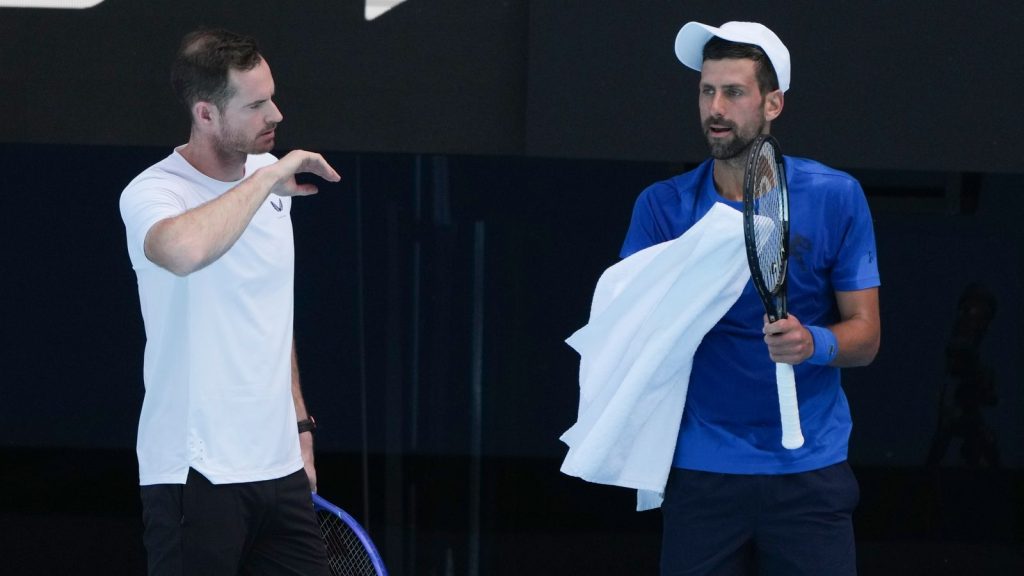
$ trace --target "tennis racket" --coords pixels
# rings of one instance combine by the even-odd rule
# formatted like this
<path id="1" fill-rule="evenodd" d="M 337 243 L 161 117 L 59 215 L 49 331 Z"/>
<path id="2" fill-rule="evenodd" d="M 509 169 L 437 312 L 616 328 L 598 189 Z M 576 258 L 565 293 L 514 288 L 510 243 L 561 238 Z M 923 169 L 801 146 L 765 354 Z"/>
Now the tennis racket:
<path id="1" fill-rule="evenodd" d="M 314 492 L 312 496 L 314 508 L 326 548 L 330 571 L 333 576 L 387 576 L 386 568 L 371 538 L 357 521 L 343 510 Z"/>
<path id="2" fill-rule="evenodd" d="M 787 317 L 786 281 L 789 234 L 788 191 L 782 153 L 776 140 L 769 135 L 761 135 L 752 143 L 745 168 L 743 193 L 745 246 L 753 282 L 767 314 L 770 323 Z M 776 375 L 782 430 L 782 445 L 788 449 L 796 449 L 803 445 L 804 440 L 801 429 L 793 365 L 776 362 Z"/>

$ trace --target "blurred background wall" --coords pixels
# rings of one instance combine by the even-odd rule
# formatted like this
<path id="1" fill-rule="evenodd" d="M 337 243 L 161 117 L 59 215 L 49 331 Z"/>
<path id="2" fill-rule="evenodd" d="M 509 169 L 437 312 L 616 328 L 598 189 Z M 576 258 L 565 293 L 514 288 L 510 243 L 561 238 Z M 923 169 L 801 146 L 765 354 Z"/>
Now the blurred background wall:
<path id="1" fill-rule="evenodd" d="M 86 10 L 0 8 L 0 183 L 6 216 L 2 231 L 3 368 L 0 372 L 0 454 L 4 459 L 0 527 L 14 574 L 60 573 L 67 567 L 54 557 L 39 561 L 56 527 L 90 534 L 61 557 L 95 573 L 139 573 L 141 558 L 134 452 L 144 333 L 116 200 L 130 179 L 188 138 L 187 116 L 170 91 L 168 69 L 182 34 L 202 25 L 227 27 L 257 37 L 274 73 L 284 121 L 277 133 L 281 153 L 297 147 L 322 151 L 344 180 L 294 204 L 297 262 L 296 331 L 306 399 L 321 425 L 317 438 L 322 491 L 368 523 L 396 574 L 653 573 L 657 564 L 658 513 L 635 514 L 631 493 L 560 476 L 560 434 L 575 421 L 578 357 L 562 341 L 586 321 L 595 279 L 616 260 L 635 196 L 648 184 L 686 170 L 707 155 L 698 128 L 696 74 L 678 64 L 671 47 L 685 21 L 760 20 L 777 32 L 793 54 L 793 85 L 774 131 L 787 154 L 819 159 L 862 180 L 875 220 L 882 280 L 883 347 L 874 365 L 843 374 L 855 421 L 850 458 L 863 484 L 858 518 L 862 573 L 956 574 L 964 561 L 977 573 L 1003 574 L 1020 566 L 1024 516 L 1024 405 L 1021 290 L 1024 238 L 1017 216 L 1024 208 L 1024 156 L 1011 146 L 1024 138 L 1024 121 L 1014 106 L 1024 89 L 1017 24 L 1024 20 L 1024 8 L 1013 2 L 938 3 L 627 1 L 588 2 L 408 0 L 377 19 L 365 21 L 363 1 L 104 1 Z M 964 295 L 993 307 L 983 338 L 965 343 L 956 322 Z"/>

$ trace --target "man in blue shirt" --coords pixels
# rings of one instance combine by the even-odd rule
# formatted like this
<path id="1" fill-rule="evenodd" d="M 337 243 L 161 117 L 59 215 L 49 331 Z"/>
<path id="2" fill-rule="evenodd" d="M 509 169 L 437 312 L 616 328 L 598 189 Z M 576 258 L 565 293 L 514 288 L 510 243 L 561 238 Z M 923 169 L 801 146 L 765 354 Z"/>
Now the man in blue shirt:
<path id="1" fill-rule="evenodd" d="M 861 186 L 851 176 L 807 159 L 785 157 L 791 220 L 788 318 L 769 324 L 752 284 L 748 284 L 737 302 L 705 337 L 694 356 L 688 393 L 663 507 L 662 575 L 732 574 L 839 575 L 856 574 L 852 513 L 860 493 L 846 460 L 851 418 L 840 382 L 840 368 L 867 365 L 877 354 L 880 336 L 878 292 L 879 279 L 871 218 Z M 683 64 L 700 72 L 699 118 L 712 156 L 694 170 L 648 187 L 638 198 L 621 254 L 623 258 L 647 247 L 682 235 L 718 201 L 741 210 L 745 159 L 750 143 L 780 116 L 790 81 L 789 52 L 776 35 L 762 24 L 732 21 L 717 28 L 691 21 L 679 31 L 675 54 Z M 792 451 L 782 447 L 774 362 L 794 364 L 805 445 Z"/>

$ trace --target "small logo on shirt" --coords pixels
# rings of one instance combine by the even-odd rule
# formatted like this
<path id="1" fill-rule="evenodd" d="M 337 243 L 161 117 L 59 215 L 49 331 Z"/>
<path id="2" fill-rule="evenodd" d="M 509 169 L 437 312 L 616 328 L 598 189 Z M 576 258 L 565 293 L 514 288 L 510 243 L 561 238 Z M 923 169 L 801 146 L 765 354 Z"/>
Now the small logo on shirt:
<path id="1" fill-rule="evenodd" d="M 279 212 L 283 210 L 283 199 L 278 198 L 275 203 L 275 199 L 271 199 L 270 203 L 273 208 L 277 211 Z"/>

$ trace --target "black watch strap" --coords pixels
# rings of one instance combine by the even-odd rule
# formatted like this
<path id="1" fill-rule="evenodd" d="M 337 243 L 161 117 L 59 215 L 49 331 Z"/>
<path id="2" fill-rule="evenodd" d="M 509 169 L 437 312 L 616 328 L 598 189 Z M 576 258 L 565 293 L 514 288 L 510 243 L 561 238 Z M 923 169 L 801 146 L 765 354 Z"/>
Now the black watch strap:
<path id="1" fill-rule="evenodd" d="M 317 425 L 315 420 L 311 415 L 307 415 L 307 418 L 299 421 L 297 424 L 299 433 L 308 432 L 312 432 L 317 429 Z"/>

